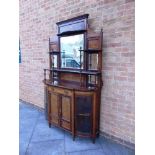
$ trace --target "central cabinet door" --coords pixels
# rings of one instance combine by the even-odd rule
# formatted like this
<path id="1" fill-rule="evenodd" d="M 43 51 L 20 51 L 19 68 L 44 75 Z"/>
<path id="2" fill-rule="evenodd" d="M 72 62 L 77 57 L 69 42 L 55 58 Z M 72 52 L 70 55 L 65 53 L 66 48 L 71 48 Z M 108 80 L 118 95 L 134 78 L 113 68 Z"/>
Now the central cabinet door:
<path id="1" fill-rule="evenodd" d="M 63 128 L 69 131 L 73 130 L 72 129 L 72 103 L 73 99 L 72 92 L 68 90 L 59 88 L 51 87 L 49 87 L 50 100 L 49 111 L 50 116 L 49 121 L 51 123 L 55 125 Z"/>
<path id="2" fill-rule="evenodd" d="M 71 97 L 69 96 L 61 95 L 61 100 L 60 105 L 61 103 L 61 109 L 60 107 L 61 111 L 61 118 L 60 116 L 61 122 L 60 120 L 61 124 L 60 122 L 61 127 L 62 127 L 68 130 L 71 130 Z"/>

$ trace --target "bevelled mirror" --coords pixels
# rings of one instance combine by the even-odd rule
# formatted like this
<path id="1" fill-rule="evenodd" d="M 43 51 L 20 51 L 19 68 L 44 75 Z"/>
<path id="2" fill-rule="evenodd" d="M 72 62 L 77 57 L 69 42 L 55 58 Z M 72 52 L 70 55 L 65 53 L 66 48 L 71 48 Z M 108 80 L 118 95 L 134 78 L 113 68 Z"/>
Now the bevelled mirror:
<path id="1" fill-rule="evenodd" d="M 60 39 L 60 43 L 61 59 L 61 68 L 68 68 L 79 69 L 83 69 L 83 64 L 84 59 L 83 52 L 80 52 L 79 50 L 84 48 L 84 34 L 79 34 L 77 35 L 68 36 L 62 37 Z"/>

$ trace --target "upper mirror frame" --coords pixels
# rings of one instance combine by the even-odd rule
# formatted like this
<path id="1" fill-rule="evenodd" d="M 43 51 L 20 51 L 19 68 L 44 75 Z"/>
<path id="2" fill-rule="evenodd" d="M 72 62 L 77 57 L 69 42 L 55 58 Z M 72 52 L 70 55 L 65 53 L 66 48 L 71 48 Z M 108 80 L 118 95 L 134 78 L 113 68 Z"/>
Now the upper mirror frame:
<path id="1" fill-rule="evenodd" d="M 67 35 L 71 35 L 79 33 L 83 33 L 87 31 L 88 27 L 88 18 L 89 14 L 86 14 L 76 17 L 66 20 L 59 22 L 55 23 L 58 25 L 58 34 L 56 35 L 60 36 Z"/>
<path id="2" fill-rule="evenodd" d="M 86 49 L 86 39 L 88 27 L 88 18 L 89 14 L 86 14 L 76 17 L 66 20 L 56 23 L 58 26 L 58 33 L 59 47 L 60 52 L 62 52 L 61 47 L 61 43 L 62 37 L 69 37 L 83 34 L 83 50 Z M 60 68 L 67 69 L 76 69 L 74 70 L 84 69 L 85 67 L 85 57 L 83 52 L 83 63 L 81 67 L 63 67 L 61 63 L 62 62 L 61 53 L 60 56 Z"/>

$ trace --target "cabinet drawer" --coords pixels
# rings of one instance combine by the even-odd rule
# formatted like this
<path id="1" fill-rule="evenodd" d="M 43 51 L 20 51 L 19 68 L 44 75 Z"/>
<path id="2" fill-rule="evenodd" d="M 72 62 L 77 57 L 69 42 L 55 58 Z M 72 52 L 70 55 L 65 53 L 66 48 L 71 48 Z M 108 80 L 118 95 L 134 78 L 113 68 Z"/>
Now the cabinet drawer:
<path id="1" fill-rule="evenodd" d="M 72 91 L 65 89 L 53 87 L 49 87 L 48 90 L 56 93 L 65 95 L 70 96 L 72 95 Z"/>

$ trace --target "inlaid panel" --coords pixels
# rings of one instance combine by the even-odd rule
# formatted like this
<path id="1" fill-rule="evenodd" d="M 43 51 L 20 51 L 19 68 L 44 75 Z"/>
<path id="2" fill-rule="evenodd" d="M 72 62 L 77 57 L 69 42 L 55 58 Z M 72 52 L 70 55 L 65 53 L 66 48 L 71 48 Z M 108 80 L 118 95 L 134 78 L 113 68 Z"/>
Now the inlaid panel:
<path id="1" fill-rule="evenodd" d="M 63 127 L 70 130 L 71 129 L 70 125 L 71 119 L 71 98 L 68 96 L 63 96 L 62 94 L 61 107 L 62 107 L 61 110 L 62 112 L 61 113 L 62 117 L 61 115 L 61 119 L 62 125 L 61 123 L 62 127 Z"/>
<path id="2" fill-rule="evenodd" d="M 58 43 L 57 42 L 53 42 L 51 43 L 50 43 L 49 47 L 50 51 L 58 51 Z"/>
<path id="3" fill-rule="evenodd" d="M 96 37 L 98 36 L 94 37 L 89 37 L 87 41 L 88 41 L 88 49 L 101 49 L 100 37 Z"/>
<path id="4" fill-rule="evenodd" d="M 62 33 L 68 31 L 73 31 L 84 30 L 85 28 L 85 21 L 83 20 L 76 22 L 70 22 L 70 24 L 66 25 L 64 25 L 60 26 L 60 33 Z"/>
<path id="5" fill-rule="evenodd" d="M 89 15 L 90 14 L 86 14 L 76 17 L 63 21 L 57 22 L 58 27 L 58 31 L 60 34 L 61 36 L 61 34 L 67 32 L 65 33 L 70 32 L 74 32 L 74 33 L 78 31 L 86 30 L 87 26 L 86 21 L 87 23 L 87 19 Z"/>
<path id="6" fill-rule="evenodd" d="M 67 89 L 60 88 L 54 87 L 50 87 L 48 88 L 50 92 L 51 91 L 56 94 L 62 94 L 67 96 L 71 96 L 72 95 L 72 91 L 71 91 Z"/>
<path id="7" fill-rule="evenodd" d="M 59 98 L 58 94 L 52 93 L 51 94 L 51 121 L 56 124 L 60 123 L 59 122 L 59 115 L 58 117 L 59 112 L 58 109 L 59 109 L 58 105 L 59 103 L 58 96 Z"/>
<path id="8" fill-rule="evenodd" d="M 76 82 L 80 82 L 80 75 L 79 74 L 67 73 L 69 74 L 61 73 L 61 80 L 72 81 Z"/>

